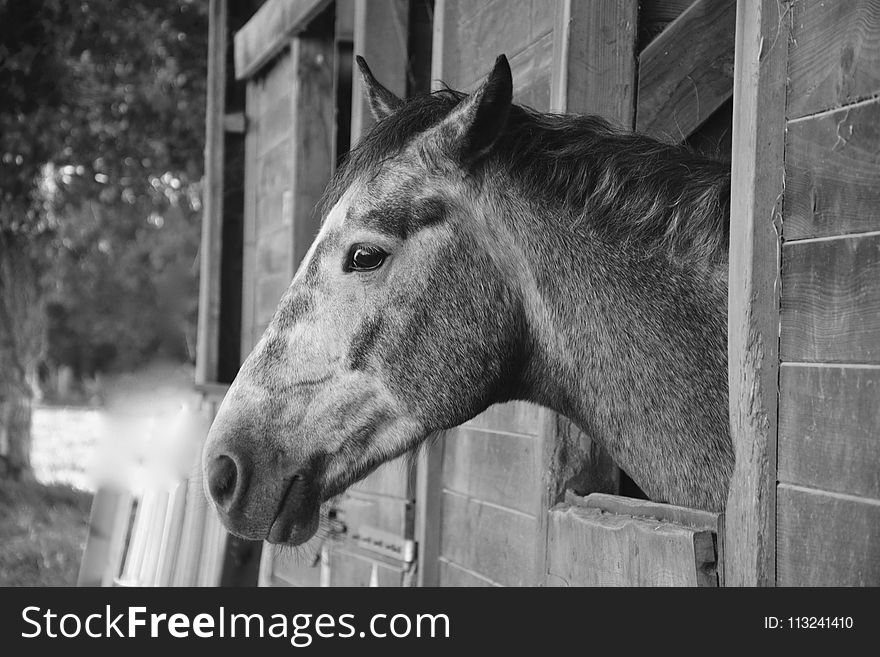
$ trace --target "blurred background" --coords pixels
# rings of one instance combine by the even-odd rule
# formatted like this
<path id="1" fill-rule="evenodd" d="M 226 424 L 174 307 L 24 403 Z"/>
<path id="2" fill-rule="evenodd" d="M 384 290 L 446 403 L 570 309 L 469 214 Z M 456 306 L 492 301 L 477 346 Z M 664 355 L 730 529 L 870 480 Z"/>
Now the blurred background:
<path id="1" fill-rule="evenodd" d="M 95 445 L 106 436 L 108 418 L 123 405 L 132 420 L 122 435 L 137 440 L 135 427 L 178 413 L 191 396 L 196 335 L 207 68 L 208 3 L 186 0 L 36 0 L 25 2 L 0 0 L 0 585 L 76 584 L 96 479 Z"/>

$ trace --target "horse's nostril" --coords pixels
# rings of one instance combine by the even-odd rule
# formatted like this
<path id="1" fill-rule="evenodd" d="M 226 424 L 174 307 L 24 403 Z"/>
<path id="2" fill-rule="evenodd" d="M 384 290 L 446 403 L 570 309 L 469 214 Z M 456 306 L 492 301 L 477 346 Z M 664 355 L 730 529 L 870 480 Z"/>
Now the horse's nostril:
<path id="1" fill-rule="evenodd" d="M 219 455 L 209 464 L 208 479 L 208 485 L 211 496 L 217 505 L 228 512 L 234 503 L 239 474 L 235 461 L 227 455 Z"/>

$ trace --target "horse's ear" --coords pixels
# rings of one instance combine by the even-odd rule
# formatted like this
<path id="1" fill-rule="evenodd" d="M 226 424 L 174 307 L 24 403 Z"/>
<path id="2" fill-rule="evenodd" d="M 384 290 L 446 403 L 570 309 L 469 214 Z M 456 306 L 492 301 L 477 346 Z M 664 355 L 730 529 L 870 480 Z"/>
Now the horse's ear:
<path id="1" fill-rule="evenodd" d="M 377 80 L 372 73 L 363 57 L 357 56 L 356 61 L 361 72 L 367 94 L 371 112 L 375 119 L 379 121 L 393 114 L 402 107 L 403 101 L 380 83 Z"/>
<path id="2" fill-rule="evenodd" d="M 448 152 L 463 165 L 472 164 L 489 153 L 506 126 L 512 102 L 512 74 L 506 55 L 499 55 L 491 72 L 480 88 L 468 97 L 438 126 L 440 138 Z"/>

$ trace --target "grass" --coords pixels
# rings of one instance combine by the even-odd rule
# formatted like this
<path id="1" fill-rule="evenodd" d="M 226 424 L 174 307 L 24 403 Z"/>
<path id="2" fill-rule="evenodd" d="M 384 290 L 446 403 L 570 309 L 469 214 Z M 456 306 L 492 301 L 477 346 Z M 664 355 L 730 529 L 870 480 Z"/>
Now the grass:
<path id="1" fill-rule="evenodd" d="M 75 586 L 79 565 L 86 539 L 92 494 L 63 485 L 44 485 L 35 481 L 19 482 L 0 480 L 0 586 Z"/>

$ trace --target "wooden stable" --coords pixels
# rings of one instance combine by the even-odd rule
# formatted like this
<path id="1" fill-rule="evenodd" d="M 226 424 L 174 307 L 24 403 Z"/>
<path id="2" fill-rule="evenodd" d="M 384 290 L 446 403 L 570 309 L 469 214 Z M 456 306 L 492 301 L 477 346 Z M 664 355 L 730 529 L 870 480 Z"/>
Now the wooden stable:
<path id="1" fill-rule="evenodd" d="M 880 585 L 880 136 L 880 0 L 839 3 L 814 0 L 467 0 L 213 0 L 198 386 L 215 402 L 261 334 L 319 226 L 314 207 L 339 158 L 371 125 L 351 59 L 361 53 L 382 82 L 401 96 L 426 91 L 440 81 L 470 91 L 483 79 L 498 53 L 506 53 L 513 69 L 515 101 L 543 110 L 599 114 L 629 128 L 732 158 L 729 330 L 731 424 L 737 459 L 727 512 L 721 515 L 644 501 L 630 479 L 585 435 L 548 409 L 522 403 L 495 406 L 434 443 L 414 469 L 404 462 L 389 464 L 352 488 L 335 510 L 337 531 L 315 554 L 293 560 L 264 547 L 256 575 L 257 546 L 230 539 L 223 582 L 271 585 Z"/>

